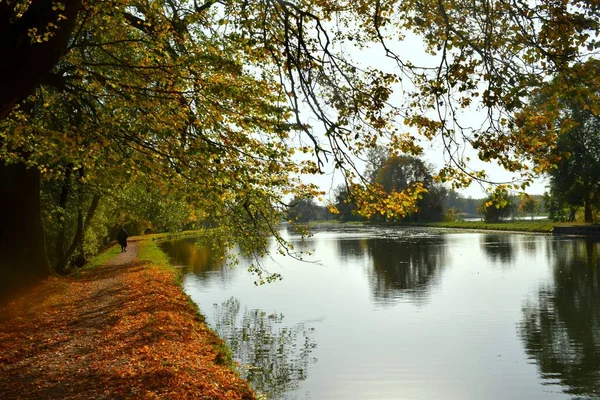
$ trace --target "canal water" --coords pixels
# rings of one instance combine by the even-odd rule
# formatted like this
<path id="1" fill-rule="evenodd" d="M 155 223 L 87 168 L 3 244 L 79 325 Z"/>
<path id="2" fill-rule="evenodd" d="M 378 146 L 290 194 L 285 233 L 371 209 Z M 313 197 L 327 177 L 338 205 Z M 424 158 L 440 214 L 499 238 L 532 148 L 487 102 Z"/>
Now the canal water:
<path id="1" fill-rule="evenodd" d="M 255 277 L 246 271 L 252 260 L 242 259 L 234 268 L 226 265 L 222 253 L 189 239 L 161 243 L 176 265 L 185 265 L 184 288 L 207 318 L 207 322 L 231 347 L 241 373 L 258 392 L 275 399 L 600 399 L 600 284 L 598 244 L 595 240 L 522 234 L 459 232 L 415 228 L 343 227 L 318 231 L 306 241 L 305 249 L 314 251 L 308 262 L 277 255 L 260 260 L 266 269 L 283 275 L 284 280 L 261 286 L 254 286 Z M 284 229 L 283 233 L 295 246 L 301 246 L 300 237 Z"/>

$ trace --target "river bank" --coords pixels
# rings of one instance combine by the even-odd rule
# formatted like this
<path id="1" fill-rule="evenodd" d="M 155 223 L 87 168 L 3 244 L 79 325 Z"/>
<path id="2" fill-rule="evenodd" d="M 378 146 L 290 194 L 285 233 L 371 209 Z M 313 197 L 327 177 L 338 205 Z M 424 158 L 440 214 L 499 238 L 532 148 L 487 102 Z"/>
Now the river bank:
<path id="1" fill-rule="evenodd" d="M 494 223 L 490 223 L 482 221 L 458 221 L 436 222 L 401 222 L 379 223 L 367 221 L 337 222 L 339 221 L 320 221 L 310 222 L 309 226 L 320 229 L 345 225 L 350 226 L 354 225 L 358 226 L 415 227 L 428 227 L 437 228 L 460 229 L 482 231 L 496 231 L 553 234 L 584 236 L 596 236 L 600 234 L 600 229 L 599 225 L 579 223 L 560 223 L 548 220 L 511 220 Z"/>
<path id="2" fill-rule="evenodd" d="M 37 398 L 83 399 L 92 398 L 165 398 L 255 399 L 248 384 L 234 373 L 230 353 L 220 338 L 204 324 L 204 319 L 177 283 L 177 272 L 170 268 L 166 257 L 151 240 L 138 241 L 134 238 L 125 254 L 115 247 L 108 250 L 76 275 L 65 278 L 49 278 L 27 292 L 0 306 L 0 398 L 22 399 Z"/>

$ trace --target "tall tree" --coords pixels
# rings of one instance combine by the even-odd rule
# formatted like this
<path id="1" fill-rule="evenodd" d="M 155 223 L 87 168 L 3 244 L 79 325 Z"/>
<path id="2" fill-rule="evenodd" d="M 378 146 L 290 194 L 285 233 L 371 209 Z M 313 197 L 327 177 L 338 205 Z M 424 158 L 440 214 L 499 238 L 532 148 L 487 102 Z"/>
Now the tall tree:
<path id="1" fill-rule="evenodd" d="M 568 117 L 576 122 L 575 126 L 559 137 L 554 152 L 557 161 L 555 167 L 549 172 L 552 191 L 563 199 L 569 206 L 584 206 L 584 222 L 593 222 L 593 210 L 599 203 L 598 193 L 600 189 L 600 117 L 593 114 L 589 109 L 585 109 L 578 105 L 567 109 Z"/>
<path id="2" fill-rule="evenodd" d="M 539 207 L 540 201 L 536 200 L 532 195 L 524 194 L 521 198 L 518 207 L 518 211 L 525 214 L 530 214 L 532 220 Z"/>
<path id="3" fill-rule="evenodd" d="M 13 111 L 7 126 L 2 126 L 2 209 L 16 209 L 4 215 L 38 215 L 39 199 L 28 203 L 18 196 L 35 196 L 40 171 L 48 170 L 41 153 L 53 142 L 69 150 L 79 134 L 96 139 L 89 155 L 109 152 L 130 158 L 130 171 L 153 169 L 154 182 L 160 185 L 162 176 L 173 183 L 193 182 L 203 188 L 205 196 L 197 196 L 198 203 L 232 217 L 228 225 L 240 233 L 247 224 L 258 231 L 270 231 L 282 193 L 293 189 L 311 191 L 288 180 L 297 172 L 320 173 L 327 160 L 343 171 L 360 211 L 365 215 L 390 211 L 401 214 L 412 208 L 421 191 L 409 188 L 391 197 L 375 187 L 361 185 L 353 158 L 384 139 L 391 151 L 418 155 L 420 148 L 414 134 L 398 129 L 397 119 L 417 129 L 424 138 L 442 137 L 450 163 L 439 175 L 462 185 L 474 178 L 487 180 L 484 171 L 471 171 L 460 150 L 464 139 L 476 148 L 482 160 L 496 159 L 510 171 L 522 170 L 525 179 L 553 164 L 540 149 L 553 145 L 560 130 L 554 97 L 549 95 L 543 116 L 527 107 L 527 94 L 538 89 L 554 94 L 569 91 L 578 102 L 588 97 L 594 114 L 598 114 L 597 47 L 600 8 L 592 0 L 475 2 L 442 0 L 431 3 L 419 1 L 255 1 L 228 0 L 217 2 L 115 0 L 109 3 L 68 0 L 14 0 L 0 4 L 0 54 L 2 63 L 1 88 L 16 86 L 2 103 L 2 119 L 13 104 L 37 86 L 35 97 Z M 351 41 L 356 48 L 377 43 L 398 66 L 394 74 L 355 64 L 342 50 Z M 392 43 L 409 30 L 421 36 L 428 52 L 437 57 L 436 68 L 400 58 Z M 69 128 L 49 129 L 47 122 L 56 103 L 74 103 L 78 122 Z M 289 143 L 292 135 L 311 146 L 299 146 L 312 155 L 314 162 L 296 168 L 291 161 Z M 462 111 L 476 103 L 488 114 L 485 123 L 467 127 L 461 119 Z M 13 55 L 35 56 L 46 48 L 52 50 L 26 75 L 28 59 Z M 402 102 L 391 105 L 391 94 L 401 80 L 407 83 Z M 24 238 L 20 221 L 12 219 L 6 224 L 15 237 Z M 32 19 L 44 6 L 56 20 Z M 43 248 L 38 232 L 30 238 L 37 250 Z M 43 271 L 40 260 L 21 260 Z M 536 172 L 526 168 L 531 160 L 537 163 Z M 552 129 L 536 130 L 541 120 Z M 559 77 L 549 86 L 547 76 Z M 13 244 L 25 249 L 24 239 Z"/>
<path id="4" fill-rule="evenodd" d="M 485 199 L 481 201 L 478 208 L 478 212 L 484 216 L 485 222 L 495 223 L 510 216 L 512 212 L 513 206 L 507 191 L 498 190 L 492 193 Z"/>
<path id="5" fill-rule="evenodd" d="M 362 219 L 356 212 L 357 208 L 355 203 L 348 188 L 344 185 L 340 185 L 334 189 L 334 199 L 333 203 L 331 207 L 332 212 L 337 216 L 337 218 L 343 221 L 350 221 Z"/>
<path id="6" fill-rule="evenodd" d="M 430 220 L 441 220 L 444 212 L 444 201 L 447 191 L 442 185 L 434 181 L 432 167 L 419 158 L 410 156 L 389 156 L 384 160 L 379 168 L 374 175 L 374 183 L 379 184 L 386 193 L 391 194 L 397 192 L 401 192 L 419 185 L 424 189 L 419 195 L 417 200 L 415 209 L 405 215 L 391 216 L 394 219 L 402 218 Z"/>
<path id="7" fill-rule="evenodd" d="M 419 158 L 408 156 L 392 156 L 387 158 L 375 176 L 375 182 L 381 184 L 383 188 L 386 192 L 401 191 L 418 182 L 422 183 L 426 187 L 431 186 L 433 179 L 431 172 L 431 168 Z"/>

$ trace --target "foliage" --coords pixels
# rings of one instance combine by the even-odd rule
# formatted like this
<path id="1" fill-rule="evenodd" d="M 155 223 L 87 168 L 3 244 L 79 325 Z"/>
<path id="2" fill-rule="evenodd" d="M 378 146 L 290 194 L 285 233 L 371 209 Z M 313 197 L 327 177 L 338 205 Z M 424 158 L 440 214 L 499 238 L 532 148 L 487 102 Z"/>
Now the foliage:
<path id="1" fill-rule="evenodd" d="M 374 184 L 378 185 L 391 197 L 398 193 L 410 193 L 410 189 L 415 189 L 417 200 L 413 209 L 407 208 L 408 212 L 401 212 L 396 214 L 388 213 L 381 213 L 388 219 L 399 219 L 403 218 L 429 220 L 441 220 L 444 212 L 444 201 L 447 191 L 443 186 L 435 182 L 433 176 L 433 168 L 418 158 L 409 156 L 398 156 L 390 155 L 386 158 L 379 158 L 372 163 L 372 165 L 379 163 L 380 167 L 372 173 Z M 381 154 L 372 153 L 377 157 L 381 157 Z"/>
<path id="2" fill-rule="evenodd" d="M 508 192 L 504 190 L 499 190 L 492 193 L 485 199 L 481 201 L 479 208 L 479 213 L 484 216 L 484 221 L 490 223 L 495 223 L 510 216 L 513 211 L 513 205 L 508 195 Z"/>
<path id="3" fill-rule="evenodd" d="M 313 198 L 304 199 L 300 198 L 295 198 L 290 202 L 290 206 L 288 214 L 291 221 L 304 223 L 311 221 L 325 220 L 330 219 L 331 214 L 326 207 L 317 205 Z"/>
<path id="4" fill-rule="evenodd" d="M 476 200 L 462 198 L 455 190 L 448 190 L 434 179 L 432 167 L 419 158 L 405 155 L 401 156 L 390 155 L 383 147 L 376 147 L 369 152 L 366 169 L 364 175 L 371 178 L 369 185 L 358 187 L 353 187 L 350 191 L 344 186 L 336 187 L 334 208 L 339 219 L 348 221 L 353 219 L 353 215 L 359 215 L 375 221 L 399 220 L 406 221 L 439 221 L 445 218 L 454 219 L 457 211 L 476 213 Z M 363 204 L 359 208 L 356 202 L 362 201 L 361 196 L 353 197 L 359 191 L 370 192 L 377 199 L 372 199 L 371 203 L 375 204 L 379 201 L 385 201 L 390 198 L 404 198 L 404 208 L 399 209 L 386 205 L 380 209 Z M 456 207 L 450 216 L 447 211 Z"/>
<path id="5" fill-rule="evenodd" d="M 453 208 L 449 208 L 451 209 L 447 209 L 443 216 L 442 221 L 446 222 L 450 222 L 458 220 L 457 219 L 457 211 Z"/>
<path id="6" fill-rule="evenodd" d="M 571 222 L 575 221 L 577 209 L 580 207 L 567 206 L 562 200 L 560 195 L 557 193 L 553 193 L 552 188 L 549 192 L 545 192 L 543 196 L 544 196 L 545 211 L 548 212 L 548 216 L 550 220 L 564 222 L 566 221 Z M 569 211 L 568 216 L 565 212 L 565 209 L 568 207 Z"/>
<path id="7" fill-rule="evenodd" d="M 331 213 L 336 216 L 339 220 L 344 221 L 356 221 L 364 219 L 356 213 L 357 207 L 352 198 L 348 189 L 345 185 L 339 185 L 334 190 L 334 197 L 333 204 L 331 204 L 329 208 Z"/>
<path id="8" fill-rule="evenodd" d="M 292 176 L 313 165 L 304 163 L 297 165 L 290 160 L 294 150 L 285 143 L 293 127 L 288 122 L 289 110 L 280 104 L 281 91 L 268 75 L 262 77 L 246 69 L 261 62 L 259 58 L 247 53 L 245 44 L 227 37 L 227 32 L 200 32 L 218 17 L 214 12 L 199 13 L 180 26 L 170 25 L 176 17 L 173 13 L 184 10 L 139 5 L 137 15 L 124 4 L 123 13 L 114 13 L 111 8 L 86 3 L 78 25 L 79 35 L 74 37 L 68 52 L 54 69 L 60 84 L 42 86 L 34 96 L 15 109 L 0 131 L 3 161 L 27 163 L 42 171 L 45 180 L 59 182 L 67 180 L 66 164 L 81 172 L 81 181 L 106 196 L 120 199 L 126 206 L 112 226 L 133 214 L 136 220 L 146 220 L 158 229 L 181 229 L 187 218 L 196 213 L 200 219 L 212 218 L 218 220 L 229 240 L 246 242 L 244 248 L 260 254 L 266 250 L 268 233 L 277 235 L 274 227 L 285 207 L 277 205 L 287 193 L 316 193 L 313 187 L 299 184 Z M 115 186 L 126 188 L 122 193 L 115 190 Z M 119 168 L 105 168 L 108 164 Z"/>
<path id="9" fill-rule="evenodd" d="M 578 207 L 584 207 L 584 222 L 593 222 L 593 210 L 600 202 L 598 195 L 600 188 L 600 118 L 589 108 L 566 96 L 559 98 L 561 118 L 568 127 L 558 138 L 556 145 L 550 154 L 556 161 L 556 165 L 547 173 L 550 177 L 550 192 L 557 206 L 570 208 L 569 220 L 574 220 L 575 212 Z"/>
<path id="10" fill-rule="evenodd" d="M 375 182 L 377 179 L 377 175 L 384 166 L 386 162 L 390 157 L 390 152 L 386 147 L 379 145 L 379 146 L 367 149 L 366 160 L 366 165 L 364 174 L 365 178 L 369 182 Z"/>
<path id="11" fill-rule="evenodd" d="M 283 198 L 318 195 L 316 188 L 299 183 L 301 173 L 322 173 L 327 161 L 345 176 L 348 196 L 360 216 L 398 218 L 411 214 L 427 189 L 418 184 L 390 192 L 368 182 L 358 173 L 355 160 L 381 143 L 391 155 L 419 156 L 422 140 L 442 139 L 448 163 L 437 175 L 457 188 L 477 179 L 488 181 L 485 171 L 472 171 L 462 146 L 473 146 L 482 161 L 495 160 L 524 179 L 500 186 L 500 190 L 524 189 L 535 174 L 550 170 L 559 156 L 547 151 L 556 148 L 557 138 L 573 126 L 573 118 L 562 118 L 558 105 L 559 95 L 566 95 L 581 108 L 598 116 L 597 52 L 600 10 L 593 1 L 531 2 L 496 1 L 492 4 L 442 0 L 430 5 L 411 1 L 245 1 L 169 2 L 117 0 L 108 4 L 82 0 L 7 2 L 0 4 L 0 57 L 7 62 L 0 65 L 3 93 L 0 133 L 0 161 L 28 166 L 41 172 L 46 180 L 63 181 L 67 164 L 84 171 L 82 180 L 100 193 L 108 192 L 111 186 L 134 180 L 164 195 L 177 193 L 174 216 L 196 213 L 219 223 L 227 239 L 244 242 L 243 248 L 265 254 L 268 235 L 274 235 L 282 250 L 288 249 L 273 227 L 287 211 Z M 343 50 L 349 46 L 358 49 L 377 47 L 396 64 L 392 72 L 358 64 Z M 421 39 L 434 64 L 421 66 L 397 48 L 398 38 L 413 34 Z M 484 121 L 465 121 L 473 108 L 486 115 Z M 530 104 L 528 94 L 541 95 L 542 103 Z M 305 153 L 299 164 L 293 153 Z M 190 213 L 178 209 L 188 204 Z"/>
<path id="12" fill-rule="evenodd" d="M 526 214 L 530 214 L 532 220 L 540 205 L 540 201 L 535 199 L 534 197 L 527 194 L 521 195 L 521 199 L 518 205 L 518 212 Z"/>

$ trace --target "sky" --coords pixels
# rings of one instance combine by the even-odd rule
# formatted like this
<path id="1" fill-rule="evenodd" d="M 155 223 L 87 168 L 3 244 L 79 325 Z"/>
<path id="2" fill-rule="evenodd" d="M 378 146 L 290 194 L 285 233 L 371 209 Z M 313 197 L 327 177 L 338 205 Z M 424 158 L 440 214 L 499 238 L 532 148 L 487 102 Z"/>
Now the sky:
<path id="1" fill-rule="evenodd" d="M 402 41 L 396 41 L 390 44 L 395 52 L 416 66 L 435 66 L 439 63 L 435 57 L 425 52 L 423 43 L 419 37 L 412 34 L 407 34 Z M 343 49 L 361 66 L 375 67 L 390 72 L 398 72 L 396 65 L 387 57 L 379 44 L 367 49 L 360 49 L 344 44 Z M 494 182 L 506 182 L 512 180 L 513 175 L 495 163 L 484 162 L 479 160 L 475 151 L 466 145 L 465 154 L 472 160 L 469 165 L 475 170 L 484 169 L 488 174 L 490 180 Z M 431 164 L 438 170 L 445 165 L 444 151 L 441 140 L 434 140 L 430 142 L 426 140 L 420 142 L 424 150 L 422 159 Z M 329 165 L 326 173 L 320 176 L 306 177 L 305 181 L 317 184 L 322 190 L 329 194 L 337 186 L 343 184 L 343 177 L 340 171 L 336 172 Z M 469 126 L 480 126 L 485 117 L 485 111 L 478 111 L 474 108 L 464 112 L 462 122 Z M 485 189 L 489 186 L 474 182 L 467 188 L 458 191 L 465 197 L 478 198 L 486 197 Z M 534 181 L 526 191 L 530 194 L 543 194 L 546 190 L 546 181 L 540 178 Z M 393 103 L 398 104 L 402 101 L 401 94 L 402 88 L 399 84 L 389 100 Z M 326 195 L 326 199 L 330 196 Z"/>

